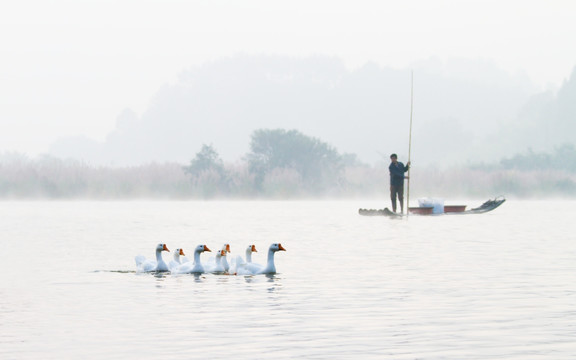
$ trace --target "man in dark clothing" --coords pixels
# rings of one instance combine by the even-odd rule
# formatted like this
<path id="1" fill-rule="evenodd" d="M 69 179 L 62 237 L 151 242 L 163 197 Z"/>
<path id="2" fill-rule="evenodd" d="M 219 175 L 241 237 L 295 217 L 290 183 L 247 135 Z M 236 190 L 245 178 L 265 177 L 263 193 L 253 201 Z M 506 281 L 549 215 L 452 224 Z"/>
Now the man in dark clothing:
<path id="1" fill-rule="evenodd" d="M 401 213 L 403 213 L 403 193 L 404 179 L 409 178 L 403 174 L 408 171 L 410 166 L 410 162 L 407 163 L 406 166 L 401 162 L 397 162 L 397 155 L 395 154 L 390 155 L 391 163 L 389 167 L 390 177 L 390 192 L 392 204 L 392 210 L 396 213 L 397 205 L 396 196 L 400 203 Z"/>

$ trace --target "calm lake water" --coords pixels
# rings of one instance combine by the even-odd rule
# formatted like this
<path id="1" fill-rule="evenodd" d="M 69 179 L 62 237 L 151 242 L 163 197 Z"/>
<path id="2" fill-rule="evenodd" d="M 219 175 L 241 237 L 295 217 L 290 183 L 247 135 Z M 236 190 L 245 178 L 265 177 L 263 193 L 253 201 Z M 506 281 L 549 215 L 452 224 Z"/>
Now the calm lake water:
<path id="1" fill-rule="evenodd" d="M 357 208 L 380 208 L 389 204 L 384 201 L 210 202 L 0 202 L 0 262 L 0 359 L 350 359 L 354 358 L 403 359 L 576 359 L 576 202 L 531 202 L 510 200 L 491 213 L 465 216 L 410 217 L 406 220 L 358 216 Z M 243 255 L 247 245 L 254 243 L 259 251 L 252 260 L 264 264 L 269 243 L 280 242 L 288 251 L 276 253 L 276 276 L 156 275 L 135 273 L 134 255 L 154 256 L 155 245 L 164 241 L 171 251 L 181 246 L 191 257 L 193 248 L 200 243 L 217 250 L 226 242 L 231 244 L 232 256 Z M 473 208 L 483 201 L 465 201 Z M 163 253 L 168 263 L 173 253 Z"/>

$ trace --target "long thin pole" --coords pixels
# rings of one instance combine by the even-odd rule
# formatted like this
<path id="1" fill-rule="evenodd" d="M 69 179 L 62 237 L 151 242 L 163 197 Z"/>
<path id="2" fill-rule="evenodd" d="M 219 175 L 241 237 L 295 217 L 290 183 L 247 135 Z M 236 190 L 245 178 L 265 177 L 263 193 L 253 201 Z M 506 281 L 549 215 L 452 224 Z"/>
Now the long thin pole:
<path id="1" fill-rule="evenodd" d="M 411 160 L 411 147 L 412 129 L 413 107 L 413 71 L 411 71 L 411 96 L 410 117 L 409 140 L 408 158 L 408 162 L 412 161 Z M 410 192 L 410 181 L 411 175 L 410 177 L 411 165 L 408 170 L 407 189 L 407 201 L 406 205 L 407 213 L 406 211 L 407 217 L 409 214 Z"/>

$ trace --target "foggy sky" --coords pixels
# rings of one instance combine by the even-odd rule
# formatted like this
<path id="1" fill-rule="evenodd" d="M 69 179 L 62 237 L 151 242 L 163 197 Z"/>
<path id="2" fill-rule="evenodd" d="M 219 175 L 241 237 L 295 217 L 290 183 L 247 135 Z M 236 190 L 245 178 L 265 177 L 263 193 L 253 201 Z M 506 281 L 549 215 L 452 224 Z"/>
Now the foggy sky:
<path id="1" fill-rule="evenodd" d="M 372 62 L 384 69 L 406 71 L 431 58 L 443 61 L 445 76 L 457 79 L 458 71 L 449 64 L 454 59 L 491 63 L 503 71 L 504 78 L 529 78 L 531 90 L 559 89 L 576 63 L 576 49 L 571 44 L 576 25 L 572 19 L 575 5 L 570 1 L 414 1 L 401 3 L 384 1 L 314 1 L 310 2 L 226 1 L 212 2 L 190 1 L 125 1 L 106 2 L 85 0 L 44 2 L 31 0 L 4 4 L 0 17 L 0 123 L 0 151 L 16 150 L 34 155 L 48 151 L 58 139 L 85 137 L 90 141 L 103 142 L 118 132 L 117 121 L 129 108 L 137 119 L 147 119 L 160 90 L 165 86 L 177 86 L 182 71 L 190 71 L 226 57 L 247 56 L 275 56 L 302 59 L 317 56 L 338 58 L 349 72 L 359 71 Z M 323 133 L 310 128 L 309 133 L 331 142 L 337 140 L 327 128 Z M 369 150 L 355 149 L 349 143 L 335 144 L 343 151 L 365 153 Z M 442 116 L 449 122 L 455 117 L 452 111 Z M 420 100 L 431 97 L 421 95 L 427 87 L 418 88 Z M 226 145 L 219 145 L 214 139 L 214 145 L 227 154 Z M 426 111 L 420 102 L 415 114 Z"/>
<path id="2" fill-rule="evenodd" d="M 250 134 L 256 129 L 295 129 L 333 145 L 342 153 L 356 153 L 362 161 L 372 163 L 385 160 L 392 151 L 406 157 L 409 137 L 411 71 L 386 68 L 371 63 L 351 72 L 337 58 L 315 57 L 303 59 L 260 56 L 238 56 L 215 61 L 182 73 L 177 83 L 160 88 L 142 117 L 127 108 L 118 117 L 116 126 L 103 143 L 78 137 L 60 140 L 51 149 L 52 154 L 61 157 L 80 157 L 94 164 L 132 165 L 150 162 L 176 161 L 185 163 L 191 160 L 204 144 L 212 144 L 226 161 L 239 161 L 249 150 Z M 565 84 L 558 93 L 539 93 L 527 78 L 510 76 L 489 62 L 456 61 L 448 64 L 431 60 L 420 64 L 414 70 L 413 155 L 421 164 L 448 164 L 484 161 L 528 150 L 549 150 L 567 141 L 573 141 L 570 136 L 575 112 L 566 107 L 559 113 L 554 110 L 563 100 L 569 105 L 576 94 L 573 88 L 576 78 Z M 461 72 L 444 73 L 447 67 Z M 541 133 L 543 128 L 551 128 L 548 134 Z"/>

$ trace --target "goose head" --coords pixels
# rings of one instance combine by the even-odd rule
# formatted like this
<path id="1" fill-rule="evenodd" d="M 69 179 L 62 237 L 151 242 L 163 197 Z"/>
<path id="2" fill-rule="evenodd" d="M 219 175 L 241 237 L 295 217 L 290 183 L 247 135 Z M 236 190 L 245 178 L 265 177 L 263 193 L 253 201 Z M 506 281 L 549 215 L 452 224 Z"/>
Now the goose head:
<path id="1" fill-rule="evenodd" d="M 211 252 L 211 250 L 205 245 L 198 245 L 195 249 L 195 253 L 201 253 L 206 251 Z"/>
<path id="2" fill-rule="evenodd" d="M 169 252 L 171 251 L 167 248 L 166 244 L 161 243 L 156 246 L 156 252 L 159 253 L 163 251 L 167 251 Z"/>
<path id="3" fill-rule="evenodd" d="M 231 252 L 230 247 L 231 246 L 227 243 L 225 243 L 222 248 L 222 250 L 224 250 L 228 253 L 230 253 Z"/>
<path id="4" fill-rule="evenodd" d="M 277 252 L 278 251 L 286 251 L 286 249 L 279 243 L 274 243 L 270 245 L 269 251 Z"/>
<path id="5" fill-rule="evenodd" d="M 181 248 L 177 248 L 174 253 L 174 260 L 178 262 L 180 262 L 180 256 L 185 256 L 185 254 Z"/>

